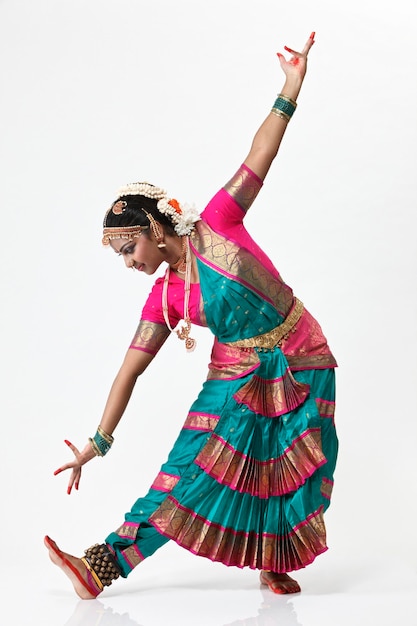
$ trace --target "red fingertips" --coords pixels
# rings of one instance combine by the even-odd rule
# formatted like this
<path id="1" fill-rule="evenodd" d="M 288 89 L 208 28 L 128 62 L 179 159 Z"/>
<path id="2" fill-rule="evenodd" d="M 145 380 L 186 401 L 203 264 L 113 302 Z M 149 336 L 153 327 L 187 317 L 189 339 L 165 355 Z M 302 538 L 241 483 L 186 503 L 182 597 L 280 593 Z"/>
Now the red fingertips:
<path id="1" fill-rule="evenodd" d="M 72 445 L 68 440 L 64 440 L 64 442 L 67 446 L 71 446 Z"/>
<path id="2" fill-rule="evenodd" d="M 55 476 L 62 472 L 62 469 L 60 468 L 58 469 L 54 472 L 54 474 Z"/>
<path id="3" fill-rule="evenodd" d="M 315 36 L 316 33 L 313 31 L 310 36 L 310 39 L 314 40 Z"/>
<path id="4" fill-rule="evenodd" d="M 70 495 L 71 493 L 71 487 L 68 487 L 67 490 L 67 494 Z"/>

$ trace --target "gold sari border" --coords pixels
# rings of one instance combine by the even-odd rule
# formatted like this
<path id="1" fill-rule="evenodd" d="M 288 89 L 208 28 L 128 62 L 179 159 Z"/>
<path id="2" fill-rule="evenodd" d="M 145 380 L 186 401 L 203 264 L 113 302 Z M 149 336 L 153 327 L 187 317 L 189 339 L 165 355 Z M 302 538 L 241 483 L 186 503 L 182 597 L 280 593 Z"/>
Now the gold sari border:
<path id="1" fill-rule="evenodd" d="M 293 376 L 288 367 L 284 374 L 281 378 L 268 380 L 264 379 L 256 374 L 233 395 L 237 403 L 246 405 L 254 414 L 259 414 L 267 417 L 274 418 L 278 417 L 293 410 L 302 404 L 307 397 L 310 389 L 308 384 L 298 382 Z"/>
<path id="2" fill-rule="evenodd" d="M 328 369 L 337 367 L 337 363 L 333 355 L 329 354 L 323 354 L 304 356 L 293 356 L 285 354 L 285 348 L 284 351 L 285 356 L 292 371 L 296 371 L 312 369 Z"/>
<path id="3" fill-rule="evenodd" d="M 221 562 L 228 566 L 247 567 L 254 569 L 266 569 L 279 573 L 300 569 L 311 563 L 316 556 L 327 550 L 325 529 L 323 519 L 323 506 L 292 528 L 287 521 L 282 524 L 288 529 L 284 534 L 260 533 L 253 531 L 241 531 L 212 522 L 183 505 L 171 496 L 167 497 L 149 519 L 158 532 L 171 539 L 194 554 L 206 557 L 213 561 Z"/>
<path id="4" fill-rule="evenodd" d="M 279 457 L 261 461 L 234 448 L 218 435 L 213 434 L 196 458 L 195 463 L 207 474 L 216 480 L 219 484 L 226 485 L 235 491 L 264 499 L 274 496 L 281 496 L 295 491 L 327 461 L 322 451 L 321 442 L 321 428 L 312 428 L 307 430 L 294 440 Z"/>
<path id="5" fill-rule="evenodd" d="M 130 345 L 130 349 L 142 350 L 143 351 L 155 355 L 159 350 L 170 334 L 169 329 L 164 325 L 142 319 L 139 324 L 133 339 Z"/>
<path id="6" fill-rule="evenodd" d="M 322 481 L 320 489 L 321 493 L 326 499 L 330 500 L 333 488 L 333 481 L 324 477 Z"/>
<path id="7" fill-rule="evenodd" d="M 138 532 L 139 524 L 131 522 L 125 522 L 114 532 L 120 537 L 126 539 L 135 540 Z"/>
<path id="8" fill-rule="evenodd" d="M 239 169 L 223 188 L 240 207 L 246 213 L 252 204 L 259 192 L 262 186 L 262 181 L 255 179 L 253 174 L 244 167 L 242 165 Z"/>
<path id="9" fill-rule="evenodd" d="M 220 417 L 217 415 L 205 413 L 195 412 L 189 412 L 184 424 L 183 428 L 190 430 L 197 430 L 210 432 L 215 429 L 219 421 Z"/>
<path id="10" fill-rule="evenodd" d="M 167 492 L 171 492 L 176 485 L 180 479 L 180 477 L 175 475 L 169 474 L 161 471 L 159 472 L 150 488 L 158 491 Z"/>
<path id="11" fill-rule="evenodd" d="M 322 418 L 326 418 L 334 420 L 335 412 L 335 402 L 322 399 L 323 398 L 316 398 L 315 400 L 319 413 Z"/>
<path id="12" fill-rule="evenodd" d="M 141 553 L 136 544 L 132 544 L 132 545 L 125 549 L 126 550 L 121 550 L 121 554 L 124 559 L 130 568 L 133 569 L 140 563 L 145 559 L 144 555 Z"/>

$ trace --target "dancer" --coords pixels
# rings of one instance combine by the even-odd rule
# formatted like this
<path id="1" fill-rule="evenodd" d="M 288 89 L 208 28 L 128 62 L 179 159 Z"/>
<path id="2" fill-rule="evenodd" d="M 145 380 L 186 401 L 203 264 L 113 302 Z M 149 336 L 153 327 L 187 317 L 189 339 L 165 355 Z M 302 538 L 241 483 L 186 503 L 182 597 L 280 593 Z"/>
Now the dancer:
<path id="1" fill-rule="evenodd" d="M 148 183 L 133 183 L 124 187 L 104 216 L 103 243 L 122 256 L 127 267 L 151 275 L 166 263 L 165 275 L 157 279 L 143 309 L 139 326 L 111 389 L 98 430 L 82 450 L 67 442 L 75 457 L 54 473 L 70 470 L 68 493 L 79 486 L 82 467 L 96 456 L 104 456 L 112 446 L 114 432 L 126 408 L 137 380 L 174 331 L 188 350 L 193 350 L 192 323 L 208 327 L 215 336 L 207 378 L 189 411 L 174 446 L 146 495 L 137 500 L 116 531 L 110 533 L 103 543 L 95 544 L 80 558 L 62 552 L 51 538 L 44 537 L 51 559 L 67 574 L 80 598 L 94 598 L 118 577 L 127 577 L 137 565 L 170 539 L 193 553 L 227 565 L 260 570 L 260 582 L 276 593 L 300 592 L 300 586 L 288 573 L 306 566 L 327 549 L 323 515 L 330 502 L 337 451 L 337 439 L 334 424 L 336 362 L 319 325 L 243 226 L 244 217 L 264 182 L 294 111 L 306 71 L 308 54 L 314 42 L 313 32 L 301 53 L 285 47 L 287 55 L 277 54 L 286 80 L 270 112 L 255 135 L 248 156 L 230 181 L 214 196 L 201 214 L 169 197 L 165 191 Z M 273 215 L 257 217 L 267 229 L 277 217 L 275 206 Z M 280 236 L 287 230 L 281 219 Z"/>

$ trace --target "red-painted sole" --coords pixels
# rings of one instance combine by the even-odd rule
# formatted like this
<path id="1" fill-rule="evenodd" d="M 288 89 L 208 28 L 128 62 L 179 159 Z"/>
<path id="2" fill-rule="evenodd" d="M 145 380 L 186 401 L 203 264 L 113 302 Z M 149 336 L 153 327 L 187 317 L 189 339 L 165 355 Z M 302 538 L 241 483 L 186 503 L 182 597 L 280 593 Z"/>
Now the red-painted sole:
<path id="1" fill-rule="evenodd" d="M 96 598 L 99 594 L 101 592 L 92 587 L 85 581 L 80 573 L 73 565 L 64 555 L 48 536 L 45 536 L 44 540 L 47 545 L 63 562 L 72 572 L 76 576 L 79 581 L 88 592 Z"/>

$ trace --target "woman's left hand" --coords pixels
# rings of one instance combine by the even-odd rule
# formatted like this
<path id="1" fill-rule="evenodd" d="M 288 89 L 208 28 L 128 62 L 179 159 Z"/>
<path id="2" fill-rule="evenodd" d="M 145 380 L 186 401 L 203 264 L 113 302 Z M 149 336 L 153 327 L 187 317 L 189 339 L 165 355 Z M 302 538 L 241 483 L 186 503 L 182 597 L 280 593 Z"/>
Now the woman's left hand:
<path id="1" fill-rule="evenodd" d="M 298 52 L 286 46 L 283 47 L 287 52 L 291 54 L 291 58 L 287 60 L 282 53 L 277 53 L 281 67 L 287 78 L 296 78 L 302 81 L 306 73 L 307 65 L 307 57 L 310 50 L 314 43 L 315 32 L 312 32 L 302 51 Z"/>
<path id="2" fill-rule="evenodd" d="M 95 457 L 95 454 L 90 444 L 87 444 L 82 451 L 79 451 L 77 447 L 67 440 L 65 440 L 66 445 L 70 448 L 74 455 L 74 461 L 65 464 L 59 468 L 54 473 L 55 476 L 66 470 L 71 470 L 67 491 L 68 495 L 70 495 L 73 487 L 78 490 L 81 477 L 81 469 L 83 465 Z"/>

